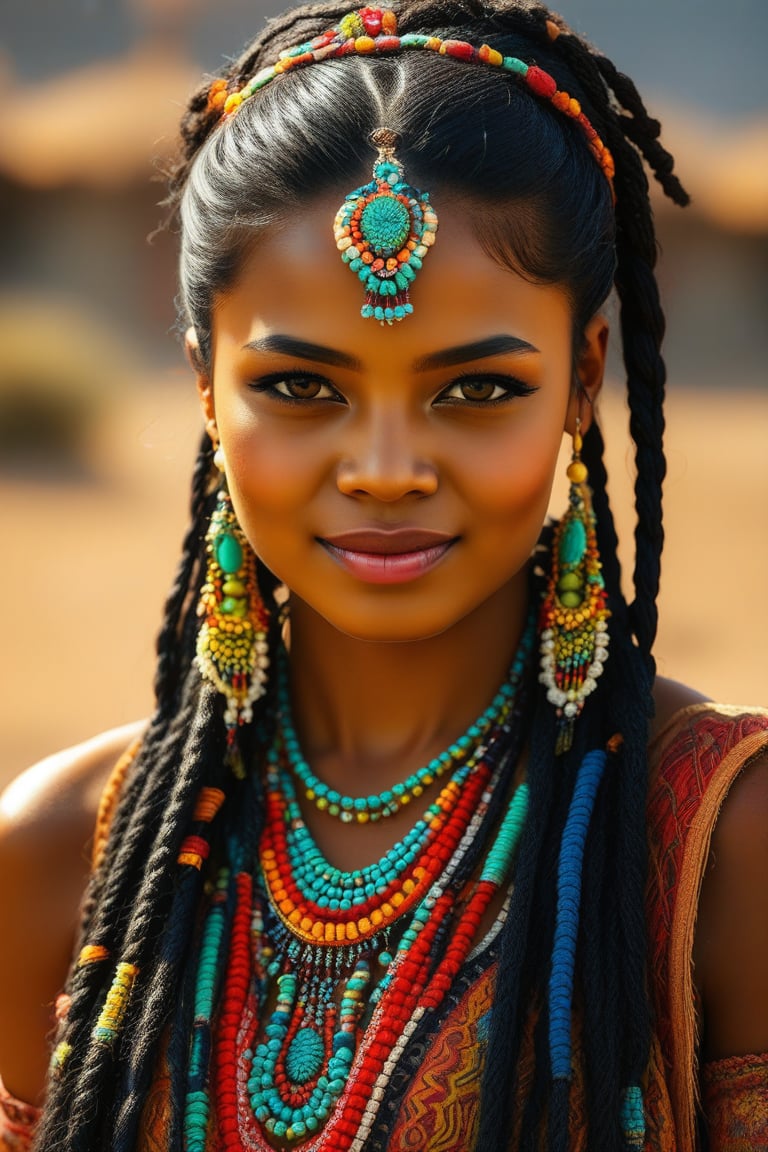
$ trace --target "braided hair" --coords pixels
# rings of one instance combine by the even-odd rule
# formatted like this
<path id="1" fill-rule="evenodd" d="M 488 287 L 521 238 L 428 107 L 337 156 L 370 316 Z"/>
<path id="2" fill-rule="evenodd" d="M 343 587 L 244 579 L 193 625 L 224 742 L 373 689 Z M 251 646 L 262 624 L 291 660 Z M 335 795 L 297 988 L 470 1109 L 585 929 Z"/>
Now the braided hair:
<path id="1" fill-rule="evenodd" d="M 514 894 L 500 938 L 497 983 L 482 1090 L 478 1148 L 485 1152 L 540 1148 L 543 1131 L 553 1152 L 567 1148 L 568 1088 L 552 1081 L 545 1054 L 548 1017 L 546 982 L 552 950 L 558 851 L 581 758 L 617 731 L 624 737 L 598 792 L 586 843 L 576 975 L 583 1027 L 589 1145 L 610 1152 L 621 1149 L 622 1089 L 641 1080 L 648 1062 L 652 1024 L 647 987 L 644 913 L 646 749 L 652 694 L 662 530 L 664 364 L 659 350 L 665 326 L 654 275 L 656 247 L 644 160 L 675 203 L 688 200 L 633 83 L 537 0 L 401 0 L 397 7 L 399 30 L 465 39 L 538 64 L 579 101 L 615 159 L 615 198 L 574 124 L 521 88 L 510 75 L 418 53 L 327 61 L 279 78 L 223 125 L 205 82 L 191 97 L 181 125 L 182 148 L 170 175 L 169 205 L 181 222 L 181 321 L 196 330 L 202 362 L 210 366 L 213 300 L 230 284 L 261 233 L 311 196 L 358 181 L 370 168 L 369 132 L 383 123 L 400 135 L 399 156 L 415 184 L 438 191 L 441 186 L 471 198 L 478 239 L 496 259 L 531 280 L 564 286 L 573 306 L 574 357 L 586 324 L 616 287 L 632 433 L 637 457 L 634 592 L 628 603 L 622 593 L 600 427 L 593 421 L 584 441 L 613 626 L 611 658 L 577 725 L 573 748 L 556 762 L 553 712 L 540 690 L 532 706 L 529 767 L 530 809 L 517 864 Z M 210 439 L 204 436 L 192 482 L 192 519 L 159 637 L 155 713 L 125 786 L 84 904 L 80 932 L 81 957 L 69 976 L 70 1011 L 60 1023 L 36 1152 L 134 1149 L 143 1105 L 163 1043 L 170 1047 L 170 1150 L 181 1149 L 185 1046 L 193 1016 L 190 957 L 212 859 L 231 832 L 252 843 L 260 820 L 225 767 L 223 707 L 195 668 L 196 601 L 203 581 L 207 524 L 215 502 Z M 336 24 L 348 8 L 333 2 L 304 5 L 271 22 L 222 75 L 232 92 L 286 49 Z M 105 1044 L 94 1032 L 118 962 L 141 974 L 117 1037 Z M 243 733 L 243 758 L 252 763 L 270 733 L 275 700 L 268 690 Z M 533 1073 L 522 1114 L 514 1116 L 523 1034 L 533 1004 L 537 1007 Z M 176 864 L 181 844 L 190 832 L 210 839 L 211 858 L 201 871 Z M 196 822 L 195 800 L 203 787 L 221 788 L 227 797 L 213 823 Z M 259 564 L 261 592 L 274 603 L 275 579 Z M 542 554 L 533 556 L 534 578 L 543 581 Z"/>

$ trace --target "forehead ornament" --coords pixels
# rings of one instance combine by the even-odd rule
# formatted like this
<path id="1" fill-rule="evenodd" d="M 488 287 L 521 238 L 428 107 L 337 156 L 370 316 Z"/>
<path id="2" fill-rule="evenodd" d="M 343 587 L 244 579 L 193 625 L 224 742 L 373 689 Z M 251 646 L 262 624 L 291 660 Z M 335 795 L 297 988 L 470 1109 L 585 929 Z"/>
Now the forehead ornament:
<path id="1" fill-rule="evenodd" d="M 364 285 L 366 296 L 360 315 L 391 325 L 414 311 L 409 299 L 409 288 L 436 236 L 438 220 L 426 194 L 408 185 L 395 151 L 398 135 L 381 127 L 371 134 L 371 142 L 379 150 L 371 182 L 347 195 L 334 220 L 334 237 L 343 259 Z M 209 110 L 218 110 L 225 120 L 235 115 L 241 106 L 280 75 L 317 62 L 351 55 L 362 56 L 389 54 L 407 50 L 424 50 L 460 61 L 493 67 L 517 76 L 531 92 L 576 123 L 613 191 L 614 159 L 576 100 L 559 88 L 555 79 L 542 69 L 483 44 L 477 47 L 465 41 L 415 33 L 398 34 L 396 14 L 390 9 L 367 7 L 346 14 L 333 29 L 282 53 L 276 63 L 261 70 L 236 91 L 229 91 L 227 81 L 219 77 L 211 86 L 208 97 Z M 550 21 L 547 30 L 551 40 L 560 29 Z"/>
<path id="2" fill-rule="evenodd" d="M 395 156 L 396 134 L 383 127 L 371 133 L 371 142 L 379 150 L 372 181 L 348 194 L 338 211 L 334 223 L 334 236 L 343 260 L 363 283 L 367 295 L 360 314 L 390 325 L 414 311 L 409 299 L 409 288 L 435 240 L 438 223 L 437 216 L 429 201 L 429 195 L 410 186 L 405 180 L 402 166 Z"/>

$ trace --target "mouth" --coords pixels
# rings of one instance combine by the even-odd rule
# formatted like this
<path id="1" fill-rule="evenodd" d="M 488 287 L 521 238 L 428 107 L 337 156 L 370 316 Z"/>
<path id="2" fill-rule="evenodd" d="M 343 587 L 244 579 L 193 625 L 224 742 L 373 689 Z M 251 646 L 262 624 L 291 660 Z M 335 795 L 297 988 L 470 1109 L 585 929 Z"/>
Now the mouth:
<path id="1" fill-rule="evenodd" d="M 446 555 L 459 538 L 431 530 L 403 528 L 394 530 L 376 529 L 353 530 L 318 540 L 332 558 L 354 576 L 365 582 L 375 584 L 395 584 L 409 582 L 431 571 Z"/>

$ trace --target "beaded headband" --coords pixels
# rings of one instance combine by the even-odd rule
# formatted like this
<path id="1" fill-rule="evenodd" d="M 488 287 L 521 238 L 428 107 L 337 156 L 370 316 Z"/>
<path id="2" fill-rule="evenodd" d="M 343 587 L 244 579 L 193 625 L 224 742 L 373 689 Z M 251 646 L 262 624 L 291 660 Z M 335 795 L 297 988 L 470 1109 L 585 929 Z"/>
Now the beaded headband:
<path id="1" fill-rule="evenodd" d="M 435 240 L 438 222 L 428 194 L 409 186 L 394 152 L 398 135 L 382 127 L 371 134 L 371 141 L 379 152 L 370 183 L 349 193 L 334 219 L 334 236 L 343 260 L 362 282 L 367 293 L 360 315 L 391 325 L 413 312 L 408 290 Z M 484 43 L 478 48 L 464 41 L 417 34 L 397 35 L 397 19 L 393 10 L 367 7 L 345 15 L 334 28 L 294 48 L 283 51 L 275 64 L 262 69 L 236 92 L 228 92 L 227 80 L 215 79 L 208 93 L 208 107 L 229 119 L 249 99 L 278 76 L 308 64 L 349 55 L 365 56 L 392 53 L 408 49 L 425 49 L 454 59 L 496 67 L 519 76 L 534 95 L 547 101 L 579 125 L 613 192 L 614 165 L 612 156 L 576 100 L 558 88 L 555 79 L 542 69 L 501 53 Z M 550 36 L 559 29 L 547 26 Z"/>
<path id="2" fill-rule="evenodd" d="M 296 47 L 282 51 L 276 63 L 261 70 L 236 91 L 229 93 L 227 80 L 215 79 L 209 91 L 209 108 L 219 108 L 225 117 L 231 116 L 241 105 L 278 76 L 298 67 L 325 60 L 352 55 L 366 56 L 392 53 L 412 49 L 421 49 L 463 61 L 499 68 L 519 76 L 534 95 L 549 102 L 559 111 L 575 121 L 584 133 L 589 147 L 609 182 L 613 180 L 615 169 L 611 154 L 577 101 L 566 92 L 559 90 L 555 79 L 543 69 L 510 56 L 506 56 L 486 44 L 476 47 L 465 41 L 411 33 L 397 36 L 397 15 L 389 9 L 366 7 L 344 16 L 334 28 Z"/>

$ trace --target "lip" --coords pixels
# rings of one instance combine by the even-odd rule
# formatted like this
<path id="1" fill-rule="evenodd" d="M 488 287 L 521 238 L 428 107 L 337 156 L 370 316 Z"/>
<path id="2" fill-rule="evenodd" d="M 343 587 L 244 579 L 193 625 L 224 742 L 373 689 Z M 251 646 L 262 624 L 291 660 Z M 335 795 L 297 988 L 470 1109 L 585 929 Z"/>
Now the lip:
<path id="1" fill-rule="evenodd" d="M 352 529 L 322 538 L 322 542 L 330 545 L 335 548 L 352 552 L 385 555 L 393 555 L 426 550 L 454 541 L 457 536 L 435 530 L 418 528 L 414 526 L 402 525 L 395 528 L 384 528 L 372 526 L 356 529 Z"/>
<path id="2" fill-rule="evenodd" d="M 319 540 L 330 556 L 349 572 L 362 581 L 374 584 L 396 584 L 409 582 L 429 572 L 444 558 L 458 538 L 454 536 L 432 530 L 403 527 L 389 530 L 372 528 L 350 530 Z"/>

